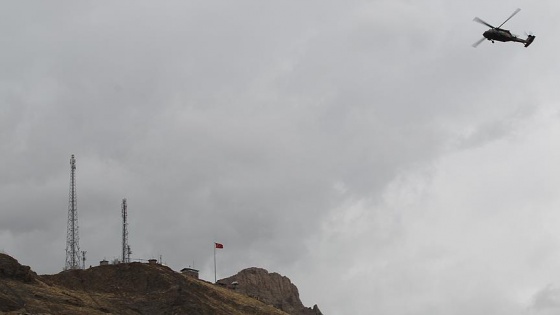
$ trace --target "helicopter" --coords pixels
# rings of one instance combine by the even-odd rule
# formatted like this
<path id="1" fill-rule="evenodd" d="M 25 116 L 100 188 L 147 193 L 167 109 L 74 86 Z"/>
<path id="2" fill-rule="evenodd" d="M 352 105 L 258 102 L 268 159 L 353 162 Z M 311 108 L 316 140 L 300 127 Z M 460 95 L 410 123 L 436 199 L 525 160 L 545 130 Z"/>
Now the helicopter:
<path id="1" fill-rule="evenodd" d="M 509 42 L 518 42 L 523 43 L 526 48 L 534 41 L 535 37 L 534 35 L 527 35 L 527 39 L 523 39 L 518 37 L 514 35 L 508 30 L 502 29 L 501 27 L 521 10 L 518 8 L 504 22 L 497 27 L 495 27 L 477 17 L 472 20 L 487 26 L 491 28 L 483 33 L 483 38 L 476 42 L 471 46 L 476 47 L 486 39 L 494 43 L 494 41 Z"/>

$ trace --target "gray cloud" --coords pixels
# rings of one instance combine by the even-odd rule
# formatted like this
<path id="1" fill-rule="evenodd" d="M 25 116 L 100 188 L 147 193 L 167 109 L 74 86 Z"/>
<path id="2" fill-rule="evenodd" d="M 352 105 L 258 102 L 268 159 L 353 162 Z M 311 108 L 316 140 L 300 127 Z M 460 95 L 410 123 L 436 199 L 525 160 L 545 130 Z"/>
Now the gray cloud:
<path id="1" fill-rule="evenodd" d="M 560 309 L 560 297 L 558 289 L 553 286 L 549 284 L 544 288 L 535 294 L 533 303 L 532 308 L 534 310 L 539 314 L 552 314 L 558 312 Z"/>
<path id="2" fill-rule="evenodd" d="M 425 3 L 358 1 L 342 4 L 315 1 L 300 3 L 246 1 L 207 3 L 169 1 L 163 4 L 144 2 L 49 4 L 6 3 L 0 15 L 3 48 L 0 60 L 0 208 L 0 248 L 41 273 L 58 272 L 64 264 L 70 154 L 76 154 L 81 249 L 88 250 L 88 264 L 118 257 L 120 250 L 120 199 L 129 199 L 130 239 L 134 258 L 160 257 L 176 270 L 193 263 L 207 279 L 213 278 L 212 241 L 226 245 L 218 252 L 219 276 L 227 276 L 252 265 L 286 274 L 298 285 L 305 304 L 318 303 L 327 314 L 481 314 L 509 314 L 527 310 L 535 290 L 557 279 L 557 239 L 554 235 L 557 179 L 557 68 L 554 37 L 559 27 L 550 13 L 558 4 L 518 2 L 523 11 L 507 25 L 518 34 L 526 27 L 538 35 L 533 46 L 485 43 L 475 50 L 470 47 L 485 29 L 470 20 L 477 15 L 494 24 L 507 16 L 506 5 L 431 1 Z"/>

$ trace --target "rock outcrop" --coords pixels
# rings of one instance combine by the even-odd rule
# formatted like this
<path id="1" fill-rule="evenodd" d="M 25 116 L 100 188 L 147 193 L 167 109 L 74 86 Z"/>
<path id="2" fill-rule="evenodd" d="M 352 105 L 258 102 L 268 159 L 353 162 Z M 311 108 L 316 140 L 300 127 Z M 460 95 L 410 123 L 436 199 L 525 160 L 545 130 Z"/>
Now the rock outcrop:
<path id="1" fill-rule="evenodd" d="M 0 254 L 0 279 L 12 279 L 22 281 L 28 283 L 35 282 L 37 275 L 32 271 L 30 267 L 21 265 L 17 260 L 8 255 Z"/>
<path id="2" fill-rule="evenodd" d="M 323 315 L 316 304 L 313 308 L 305 307 L 299 297 L 299 293 L 297 287 L 291 283 L 290 279 L 277 273 L 269 273 L 266 269 L 252 267 L 241 271 L 233 276 L 219 280 L 218 283 L 233 290 L 247 295 L 265 303 L 273 306 L 291 315 Z"/>

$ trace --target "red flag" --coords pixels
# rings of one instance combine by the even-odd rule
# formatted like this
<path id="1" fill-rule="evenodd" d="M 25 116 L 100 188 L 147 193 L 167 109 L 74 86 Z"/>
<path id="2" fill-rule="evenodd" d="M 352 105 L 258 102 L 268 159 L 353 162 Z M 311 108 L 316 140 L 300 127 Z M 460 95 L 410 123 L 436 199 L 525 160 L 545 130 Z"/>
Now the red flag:
<path id="1" fill-rule="evenodd" d="M 219 249 L 223 249 L 223 244 L 219 243 L 215 243 L 215 248 Z"/>

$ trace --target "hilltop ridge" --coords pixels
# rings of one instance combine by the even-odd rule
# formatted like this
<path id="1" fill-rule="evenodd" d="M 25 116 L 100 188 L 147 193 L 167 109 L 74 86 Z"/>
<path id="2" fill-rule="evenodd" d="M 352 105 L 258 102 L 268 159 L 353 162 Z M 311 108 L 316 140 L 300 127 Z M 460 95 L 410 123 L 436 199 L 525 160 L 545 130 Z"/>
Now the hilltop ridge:
<path id="1" fill-rule="evenodd" d="M 0 313 L 7 314 L 110 314 L 161 314 L 272 315 L 296 314 L 286 312 L 242 293 L 187 276 L 161 265 L 152 265 L 138 262 L 93 267 L 85 270 L 67 270 L 54 275 L 38 275 L 27 266 L 23 266 L 7 254 L 0 254 Z"/>

